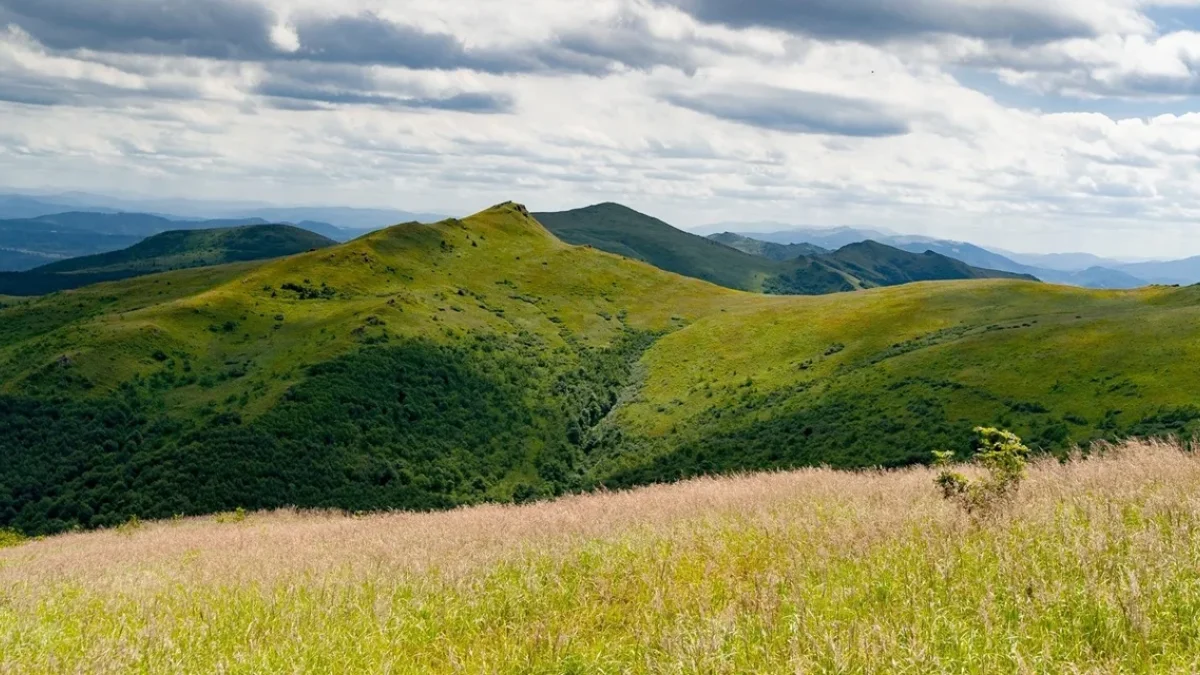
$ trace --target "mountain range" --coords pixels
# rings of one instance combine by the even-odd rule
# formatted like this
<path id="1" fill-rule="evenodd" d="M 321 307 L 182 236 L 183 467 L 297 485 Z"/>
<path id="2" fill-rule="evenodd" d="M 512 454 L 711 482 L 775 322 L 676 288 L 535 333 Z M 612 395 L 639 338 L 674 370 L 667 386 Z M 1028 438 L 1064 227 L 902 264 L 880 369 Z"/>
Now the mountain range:
<path id="1" fill-rule="evenodd" d="M 813 296 L 772 296 L 727 288 L 645 263 L 645 241 L 627 236 L 630 214 L 608 207 L 554 229 L 587 233 L 593 245 L 567 244 L 519 204 L 506 203 L 461 220 L 394 226 L 345 243 L 276 259 L 182 269 L 25 299 L 0 298 L 0 526 L 32 534 L 117 525 L 130 519 L 295 506 L 351 510 L 438 509 L 491 501 L 524 501 L 580 490 L 623 487 L 704 474 L 819 465 L 839 467 L 901 466 L 929 460 L 931 447 L 969 451 L 974 427 L 985 423 L 1011 429 L 1041 451 L 1067 453 L 1074 445 L 1135 435 L 1195 435 L 1200 429 L 1193 361 L 1200 289 L 1162 287 L 1102 292 L 1015 279 L 970 279 L 916 283 Z M 848 271 L 810 256 L 809 264 L 848 280 L 904 272 L 909 262 L 945 264 L 937 254 L 911 254 L 877 243 L 858 243 L 831 253 Z M 774 262 L 698 238 L 683 239 L 693 252 L 670 260 L 700 265 L 707 250 L 744 255 L 755 265 Z M 79 265 L 94 270 L 127 263 L 109 258 Z M 599 249 L 599 245 L 626 247 L 620 256 Z"/>
<path id="2" fill-rule="evenodd" d="M 299 224 L 307 221 L 326 224 L 353 233 L 343 237 L 320 232 L 338 240 L 346 240 L 373 230 L 404 222 L 436 222 L 447 217 L 439 214 L 410 212 L 401 210 L 319 206 L 305 207 L 282 207 L 256 202 L 211 201 L 191 199 L 168 199 L 122 198 L 78 192 L 69 192 L 44 195 L 0 194 L 0 220 L 28 218 L 67 212 L 120 213 L 146 213 L 177 221 L 195 221 L 229 219 L 259 219 L 265 222 Z"/>
<path id="3" fill-rule="evenodd" d="M 893 285 L 918 281 L 981 278 L 1013 278 L 1021 276 L 1007 272 L 975 268 L 937 254 L 913 254 L 890 247 L 862 242 L 846 246 L 834 252 L 812 249 L 812 254 L 776 259 L 746 252 L 717 241 L 682 231 L 662 221 L 618 204 L 606 203 L 566 212 L 533 214 L 535 218 L 557 237 L 571 244 L 592 246 L 598 249 L 644 261 L 663 269 L 735 289 L 776 294 L 814 295 Z M 804 251 L 802 245 L 788 250 Z"/>
<path id="4" fill-rule="evenodd" d="M 736 236 L 772 244 L 789 245 L 806 244 L 826 248 L 836 248 L 853 242 L 871 240 L 915 253 L 932 251 L 977 267 L 1034 276 L 1046 282 L 1087 287 L 1116 289 L 1135 288 L 1153 283 L 1185 285 L 1200 282 L 1200 257 L 1177 261 L 1126 262 L 1085 254 L 1063 254 L 1041 255 L 1002 253 L 964 242 L 890 233 L 869 229 L 847 227 L 825 228 L 798 228 L 761 232 L 737 232 Z M 709 236 L 718 239 L 732 233 L 722 232 Z"/>

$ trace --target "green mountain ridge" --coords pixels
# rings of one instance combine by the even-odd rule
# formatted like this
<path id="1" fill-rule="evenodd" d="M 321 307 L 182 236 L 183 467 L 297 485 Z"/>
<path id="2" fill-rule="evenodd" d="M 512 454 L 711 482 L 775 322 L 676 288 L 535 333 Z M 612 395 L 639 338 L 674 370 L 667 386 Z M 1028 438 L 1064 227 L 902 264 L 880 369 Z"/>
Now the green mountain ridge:
<path id="1" fill-rule="evenodd" d="M 86 286 L 95 283 L 131 278 L 173 270 L 282 257 L 334 245 L 334 241 L 318 234 L 288 225 L 253 225 L 242 227 L 170 231 L 152 236 L 126 249 L 65 260 L 38 267 L 27 272 L 0 273 L 0 294 L 19 296 L 34 295 Z"/>
<path id="2" fill-rule="evenodd" d="M 557 237 L 572 244 L 593 246 L 602 250 L 647 262 L 665 270 L 704 280 L 734 289 L 785 295 L 816 295 L 916 281 L 982 278 L 1031 278 L 1004 272 L 973 268 L 949 259 L 909 253 L 886 246 L 850 249 L 840 258 L 837 252 L 782 257 L 806 248 L 743 241 L 729 237 L 702 237 L 677 229 L 662 221 L 617 204 L 601 204 L 568 212 L 534 214 Z M 728 246 L 721 238 L 733 240 L 739 246 Z"/>
<path id="3" fill-rule="evenodd" d="M 829 464 L 838 467 L 896 466 L 928 460 L 932 449 L 968 450 L 974 425 L 995 424 L 1012 429 L 1040 450 L 1058 452 L 1098 439 L 1200 431 L 1193 364 L 1200 355 L 1193 328 L 1200 319 L 1200 289 L 1155 287 L 1133 291 L 1089 291 L 1007 278 L 921 283 L 810 297 L 771 296 L 732 290 L 557 238 L 518 204 L 507 203 L 462 220 L 396 226 L 338 246 L 279 259 L 181 270 L 0 304 L 0 525 L 31 534 L 116 525 L 133 515 L 156 518 L 248 508 L 438 509 L 487 501 L 522 501 L 601 486 L 622 487 L 700 474 Z"/>

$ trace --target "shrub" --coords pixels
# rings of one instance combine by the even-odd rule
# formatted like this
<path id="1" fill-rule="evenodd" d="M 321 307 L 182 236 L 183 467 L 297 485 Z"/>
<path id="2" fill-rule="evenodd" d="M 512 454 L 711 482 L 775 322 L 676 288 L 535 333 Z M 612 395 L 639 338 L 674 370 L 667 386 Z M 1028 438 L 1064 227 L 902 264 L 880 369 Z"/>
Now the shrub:
<path id="1" fill-rule="evenodd" d="M 231 523 L 239 523 L 245 521 L 248 515 L 246 511 L 243 507 L 239 507 L 231 512 L 218 513 L 215 517 L 216 522 L 224 524 Z"/>
<path id="2" fill-rule="evenodd" d="M 129 536 L 143 527 L 142 521 L 135 515 L 134 515 L 116 528 L 117 533 L 122 535 Z"/>
<path id="3" fill-rule="evenodd" d="M 988 472 L 986 476 L 973 481 L 950 469 L 954 456 L 954 452 L 935 452 L 935 467 L 942 469 L 935 480 L 945 498 L 956 502 L 972 515 L 988 512 L 1008 501 L 1015 493 L 1025 475 L 1027 460 L 1030 451 L 1014 433 L 993 428 L 978 427 L 974 430 L 981 436 L 974 460 Z"/>
<path id="4" fill-rule="evenodd" d="M 10 529 L 0 529 L 0 549 L 12 547 L 20 545 L 26 542 L 27 538 L 17 531 Z"/>

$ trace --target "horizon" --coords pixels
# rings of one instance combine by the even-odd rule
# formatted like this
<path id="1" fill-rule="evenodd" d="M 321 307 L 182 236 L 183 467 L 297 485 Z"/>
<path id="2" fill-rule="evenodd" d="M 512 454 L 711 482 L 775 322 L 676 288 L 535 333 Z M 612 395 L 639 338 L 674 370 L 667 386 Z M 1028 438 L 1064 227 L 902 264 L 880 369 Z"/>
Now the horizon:
<path id="1" fill-rule="evenodd" d="M 161 211 L 138 211 L 135 206 L 128 211 L 96 204 L 75 206 L 86 213 L 88 208 L 101 208 L 130 213 L 143 213 L 169 218 L 194 219 L 236 217 L 238 208 L 255 209 L 352 209 L 368 211 L 394 211 L 417 215 L 436 215 L 447 218 L 468 216 L 508 201 L 523 203 L 518 200 L 504 200 L 460 213 L 450 209 L 415 210 L 370 204 L 350 205 L 321 202 L 303 203 L 288 203 L 249 200 L 245 201 L 204 200 L 185 197 L 155 197 L 130 193 L 117 195 L 92 193 L 85 190 L 56 191 L 51 189 L 25 190 L 3 187 L 0 191 L 0 197 L 17 196 L 46 200 L 52 204 L 55 197 L 89 197 L 110 201 L 144 202 L 147 209 L 154 202 L 170 202 L 189 203 L 192 209 L 207 203 L 213 209 L 206 212 L 202 209 L 193 213 L 209 213 L 201 216 Z M 1002 256 L 1089 255 L 1108 261 L 1126 263 L 1173 261 L 1200 255 L 1154 256 L 1112 255 L 1083 249 L 1053 250 L 1020 250 L 977 241 L 964 240 L 900 230 L 877 224 L 810 224 L 775 221 L 715 222 L 691 226 L 683 226 L 634 208 L 644 214 L 661 220 L 681 231 L 703 237 L 724 232 L 748 235 L 814 230 L 828 231 L 847 230 L 874 230 L 883 235 L 922 237 L 938 241 L 975 245 Z M 608 200 L 561 209 L 565 211 L 583 209 L 608 203 L 633 208 L 618 201 Z M 530 207 L 533 212 L 547 212 L 552 210 Z M 337 226 L 348 231 L 364 228 Z"/>

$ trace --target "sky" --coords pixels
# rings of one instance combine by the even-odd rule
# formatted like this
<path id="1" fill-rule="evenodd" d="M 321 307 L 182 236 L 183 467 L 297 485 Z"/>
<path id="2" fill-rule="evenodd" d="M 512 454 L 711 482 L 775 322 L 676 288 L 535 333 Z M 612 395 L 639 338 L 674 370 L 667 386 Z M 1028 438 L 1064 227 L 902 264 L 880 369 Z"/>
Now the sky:
<path id="1" fill-rule="evenodd" d="M 339 0 L 0 0 L 0 188 L 392 208 L 463 215 L 511 198 L 540 212 L 615 200 L 685 228 L 725 221 L 867 226 L 963 240 L 1020 251 L 1083 251 L 1125 257 L 1200 254 L 1200 20 L 1199 0 Z"/>

